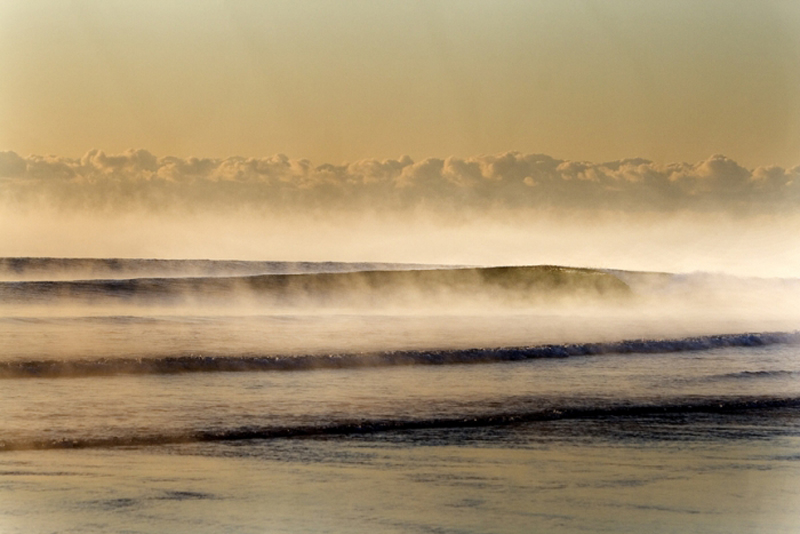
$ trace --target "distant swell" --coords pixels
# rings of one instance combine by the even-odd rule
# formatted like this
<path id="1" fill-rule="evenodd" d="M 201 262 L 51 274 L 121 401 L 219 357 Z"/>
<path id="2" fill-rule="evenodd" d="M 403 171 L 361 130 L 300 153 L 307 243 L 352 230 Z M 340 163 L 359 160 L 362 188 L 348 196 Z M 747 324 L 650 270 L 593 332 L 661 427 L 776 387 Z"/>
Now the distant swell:
<path id="1" fill-rule="evenodd" d="M 19 441 L 0 441 L 0 451 L 47 449 L 101 448 L 131 446 L 147 446 L 192 443 L 349 435 L 393 431 L 481 427 L 518 424 L 530 422 L 574 419 L 631 418 L 680 414 L 722 414 L 745 413 L 757 410 L 800 409 L 800 398 L 742 398 L 729 400 L 723 399 L 699 400 L 695 402 L 657 405 L 630 405 L 603 407 L 548 409 L 538 411 L 514 413 L 499 413 L 455 418 L 365 420 L 351 420 L 315 425 L 267 426 L 250 426 L 222 430 L 90 438 L 73 438 Z"/>
<path id="2" fill-rule="evenodd" d="M 414 264 L 351 262 L 332 262 L 243 261 L 235 260 L 187 260 L 104 258 L 0 257 L 0 280 L 12 281 L 85 280 L 150 278 L 250 276 L 268 274 L 324 273 L 375 270 L 398 270 L 439 268 L 444 266 Z"/>
<path id="3" fill-rule="evenodd" d="M 800 343 L 800 332 L 786 333 L 754 333 L 719 335 L 663 340 L 629 340 L 617 342 L 551 345 L 501 348 L 476 348 L 463 350 L 399 351 L 375 353 L 352 353 L 320 355 L 274 356 L 235 356 L 193 355 L 164 357 L 116 358 L 65 361 L 61 360 L 13 361 L 0 362 L 0 378 L 71 377 L 106 376 L 120 374 L 168 374 L 202 372 L 296 371 L 320 369 L 339 369 L 412 365 L 472 364 L 608 354 L 651 353 L 664 353 L 708 350 L 725 347 L 752 347 L 783 343 Z"/>
<path id="4" fill-rule="evenodd" d="M 271 274 L 237 276 L 48 281 L 32 281 L 0 282 L 0 301 L 13 304 L 94 303 L 163 303 L 197 300 L 238 298 L 244 295 L 287 305 L 310 300 L 318 304 L 327 302 L 333 305 L 375 303 L 378 298 L 408 296 L 414 302 L 441 294 L 462 294 L 474 297 L 476 292 L 526 301 L 536 295 L 605 296 L 625 297 L 631 294 L 630 287 L 614 275 L 594 269 L 539 265 L 527 266 L 472 268 L 377 270 L 346 272 Z"/>

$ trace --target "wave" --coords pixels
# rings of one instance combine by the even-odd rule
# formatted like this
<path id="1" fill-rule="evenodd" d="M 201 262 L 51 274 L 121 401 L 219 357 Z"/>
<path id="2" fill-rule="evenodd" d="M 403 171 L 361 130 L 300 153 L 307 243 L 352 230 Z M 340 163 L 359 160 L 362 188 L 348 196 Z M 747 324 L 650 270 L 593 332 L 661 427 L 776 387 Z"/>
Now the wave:
<path id="1" fill-rule="evenodd" d="M 472 298 L 482 296 L 528 299 L 540 295 L 607 296 L 626 296 L 630 294 L 630 287 L 616 276 L 600 270 L 549 266 L 384 270 L 289 274 L 266 274 L 250 276 L 116 279 L 112 280 L 32 281 L 0 282 L 0 301 L 10 304 L 47 304 L 61 301 L 93 303 L 109 302 L 136 303 L 180 302 L 187 299 L 227 299 L 241 297 L 257 297 L 281 304 L 288 304 L 311 301 L 316 304 L 332 303 L 338 306 L 355 303 L 379 304 L 383 299 L 404 297 L 410 302 L 418 303 L 433 298 L 461 295 Z"/>
<path id="2" fill-rule="evenodd" d="M 269 356 L 248 355 L 236 356 L 192 355 L 163 357 L 111 358 L 88 360 L 36 360 L 0 362 L 0 379 L 31 378 L 53 378 L 107 376 L 121 374 L 167 374 L 212 372 L 301 371 L 324 369 L 342 369 L 415 365 L 439 365 L 508 362 L 547 358 L 561 358 L 596 355 L 641 353 L 648 354 L 711 350 L 726 347 L 755 347 L 775 344 L 800 342 L 800 332 L 768 332 L 704 336 L 661 340 L 629 340 L 601 343 L 555 344 L 525 347 L 477 348 L 463 350 L 411 350 L 374 353 L 344 353 L 340 354 Z"/>
<path id="3" fill-rule="evenodd" d="M 743 380 L 781 378 L 800 376 L 800 372 L 796 371 L 782 370 L 761 370 L 757 371 L 744 371 L 710 376 L 704 379 L 706 381 L 739 380 Z"/>
<path id="4" fill-rule="evenodd" d="M 398 270 L 435 268 L 444 266 L 418 264 L 367 262 L 332 262 L 243 261 L 237 260 L 167 259 L 86 258 L 21 257 L 0 257 L 0 280 L 13 281 L 36 280 L 40 281 L 55 280 L 118 279 L 150 278 L 250 276 L 264 274 L 285 274 L 347 272 L 371 270 Z"/>
<path id="5" fill-rule="evenodd" d="M 493 413 L 463 417 L 444 417 L 420 419 L 379 419 L 345 420 L 316 424 L 250 426 L 216 430 L 107 436 L 21 440 L 0 440 L 0 451 L 43 449 L 68 449 L 146 446 L 214 442 L 353 435 L 397 431 L 436 429 L 474 428 L 562 420 L 594 420 L 700 414 L 734 414 L 786 409 L 797 410 L 800 406 L 800 398 L 788 397 L 750 397 L 729 399 L 710 398 L 660 404 L 631 404 L 596 407 L 568 407 L 519 412 Z"/>

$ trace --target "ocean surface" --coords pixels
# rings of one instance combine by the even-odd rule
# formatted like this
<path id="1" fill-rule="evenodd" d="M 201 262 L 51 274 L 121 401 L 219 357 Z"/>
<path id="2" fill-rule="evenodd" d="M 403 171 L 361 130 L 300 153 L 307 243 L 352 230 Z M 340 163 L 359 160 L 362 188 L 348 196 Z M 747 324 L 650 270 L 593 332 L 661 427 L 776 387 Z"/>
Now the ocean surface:
<path id="1" fill-rule="evenodd" d="M 784 279 L 745 279 L 710 273 L 646 273 L 547 266 L 493 268 L 359 263 L 237 262 L 233 261 L 9 258 L 0 262 L 0 533 L 123 533 L 408 532 L 431 533 L 602 532 L 796 533 L 800 530 L 800 281 Z"/>

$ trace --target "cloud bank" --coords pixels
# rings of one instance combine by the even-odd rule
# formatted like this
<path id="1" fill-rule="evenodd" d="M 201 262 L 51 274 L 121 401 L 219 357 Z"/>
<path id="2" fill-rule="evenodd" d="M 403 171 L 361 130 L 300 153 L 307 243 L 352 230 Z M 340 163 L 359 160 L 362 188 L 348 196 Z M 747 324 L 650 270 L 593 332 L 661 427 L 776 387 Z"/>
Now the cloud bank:
<path id="1" fill-rule="evenodd" d="M 592 209 L 633 212 L 717 211 L 737 214 L 791 212 L 800 208 L 800 167 L 763 166 L 748 170 L 725 156 L 715 155 L 696 163 L 658 164 L 641 158 L 599 163 L 561 160 L 542 154 L 509 153 L 462 158 L 430 158 L 414 162 L 409 156 L 384 160 L 368 159 L 341 165 L 314 165 L 306 159 L 291 159 L 284 154 L 263 158 L 230 157 L 226 159 L 158 157 L 143 149 L 112 155 L 93 149 L 79 159 L 33 155 L 24 158 L 12 151 L 0 152 L 0 199 L 18 205 L 41 202 L 72 210 L 193 210 L 238 208 L 272 212 L 301 208 L 309 211 L 424 208 L 440 209 Z"/>

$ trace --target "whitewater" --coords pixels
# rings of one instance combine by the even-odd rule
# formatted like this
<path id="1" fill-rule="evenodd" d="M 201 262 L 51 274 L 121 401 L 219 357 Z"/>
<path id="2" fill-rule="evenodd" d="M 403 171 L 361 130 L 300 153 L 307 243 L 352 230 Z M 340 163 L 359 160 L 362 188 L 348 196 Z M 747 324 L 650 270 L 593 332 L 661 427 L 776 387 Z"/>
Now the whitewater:
<path id="1" fill-rule="evenodd" d="M 655 273 L 551 266 L 457 266 L 373 263 L 112 259 L 4 258 L 0 262 L 0 532 L 796 532 L 800 525 L 794 511 L 800 502 L 800 280 L 740 278 L 714 273 Z"/>

